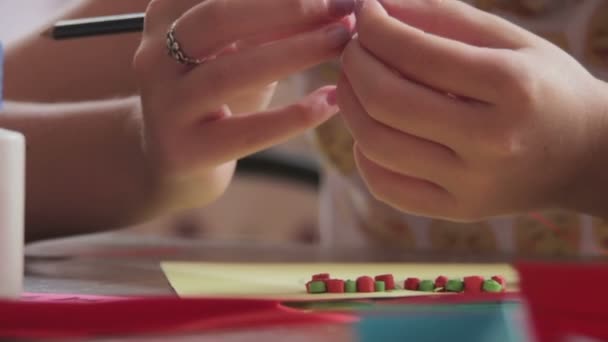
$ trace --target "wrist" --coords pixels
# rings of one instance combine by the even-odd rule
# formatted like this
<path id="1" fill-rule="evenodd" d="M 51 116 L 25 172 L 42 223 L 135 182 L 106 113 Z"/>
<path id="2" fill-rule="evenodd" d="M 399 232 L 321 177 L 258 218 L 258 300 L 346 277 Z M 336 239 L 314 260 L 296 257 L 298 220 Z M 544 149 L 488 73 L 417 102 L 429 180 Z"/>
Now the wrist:
<path id="1" fill-rule="evenodd" d="M 138 98 L 132 105 L 124 121 L 124 127 L 128 141 L 124 144 L 132 148 L 131 159 L 133 162 L 133 177 L 138 179 L 141 185 L 139 189 L 140 199 L 137 204 L 132 210 L 130 220 L 134 222 L 151 219 L 159 215 L 159 208 L 161 207 L 162 179 L 158 171 L 157 162 L 153 159 L 154 154 L 150 152 L 146 142 L 145 127 L 141 102 Z"/>
<path id="2" fill-rule="evenodd" d="M 598 79 L 594 87 L 596 91 L 595 102 L 590 104 L 592 114 L 588 122 L 588 141 L 586 149 L 582 150 L 581 164 L 579 170 L 569 182 L 568 188 L 563 191 L 564 195 L 560 200 L 560 207 L 603 218 L 608 218 L 608 202 L 606 198 L 608 194 L 608 178 L 605 173 L 608 168 L 608 83 Z"/>
<path id="3" fill-rule="evenodd" d="M 138 104 L 133 110 L 128 121 L 128 130 L 138 148 L 138 158 L 142 172 L 141 177 L 146 179 L 147 189 L 145 190 L 146 198 L 136 212 L 138 220 L 155 218 L 161 216 L 171 215 L 183 211 L 205 206 L 215 200 L 223 194 L 230 183 L 237 164 L 233 161 L 207 169 L 187 169 L 171 167 L 157 145 L 159 137 L 150 134 L 150 129 L 146 125 L 142 105 Z"/>

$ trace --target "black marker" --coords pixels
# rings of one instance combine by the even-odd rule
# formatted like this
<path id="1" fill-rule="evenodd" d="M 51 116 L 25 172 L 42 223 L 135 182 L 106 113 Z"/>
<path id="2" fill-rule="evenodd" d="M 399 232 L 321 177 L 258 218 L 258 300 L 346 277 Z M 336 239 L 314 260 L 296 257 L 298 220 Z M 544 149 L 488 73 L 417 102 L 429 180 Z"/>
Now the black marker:
<path id="1" fill-rule="evenodd" d="M 82 37 L 87 37 L 122 33 L 139 32 L 143 31 L 144 23 L 145 13 L 130 14 L 106 16 L 86 18 L 70 20 L 64 20 L 56 22 L 51 29 L 45 31 L 43 35 L 59 40 Z"/>

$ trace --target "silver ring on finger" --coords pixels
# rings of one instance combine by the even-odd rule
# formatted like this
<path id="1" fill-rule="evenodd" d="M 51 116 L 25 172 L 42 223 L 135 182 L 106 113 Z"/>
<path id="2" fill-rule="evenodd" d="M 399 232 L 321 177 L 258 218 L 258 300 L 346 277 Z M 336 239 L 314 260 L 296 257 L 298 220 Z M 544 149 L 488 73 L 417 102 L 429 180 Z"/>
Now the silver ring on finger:
<path id="1" fill-rule="evenodd" d="M 173 23 L 167 33 L 166 42 L 169 55 L 174 58 L 177 62 L 181 64 L 190 66 L 199 65 L 205 62 L 206 58 L 199 59 L 193 58 L 187 55 L 183 50 L 181 45 L 177 39 L 175 35 L 175 31 L 177 24 L 177 20 L 173 22 Z"/>

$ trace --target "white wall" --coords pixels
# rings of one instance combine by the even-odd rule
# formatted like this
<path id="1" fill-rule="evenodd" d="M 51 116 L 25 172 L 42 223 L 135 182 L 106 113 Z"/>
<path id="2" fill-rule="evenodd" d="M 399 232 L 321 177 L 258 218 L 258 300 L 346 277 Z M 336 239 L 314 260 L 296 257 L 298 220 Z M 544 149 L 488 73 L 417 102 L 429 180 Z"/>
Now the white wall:
<path id="1" fill-rule="evenodd" d="M 78 0 L 0 0 L 0 41 L 7 43 L 25 34 L 39 25 L 43 25 L 65 6 L 70 5 Z"/>

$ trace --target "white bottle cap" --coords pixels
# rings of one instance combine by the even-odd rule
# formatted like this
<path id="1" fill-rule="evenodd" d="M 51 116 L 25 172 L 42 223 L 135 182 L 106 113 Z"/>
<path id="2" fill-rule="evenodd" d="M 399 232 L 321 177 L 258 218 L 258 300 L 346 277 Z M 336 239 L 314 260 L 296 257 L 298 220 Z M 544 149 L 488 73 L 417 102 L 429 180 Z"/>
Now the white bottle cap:
<path id="1" fill-rule="evenodd" d="M 20 297 L 23 290 L 24 264 L 24 232 L 25 200 L 25 138 L 21 133 L 0 129 L 0 298 L 13 299 Z"/>

